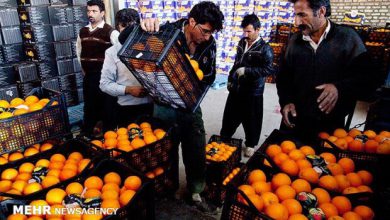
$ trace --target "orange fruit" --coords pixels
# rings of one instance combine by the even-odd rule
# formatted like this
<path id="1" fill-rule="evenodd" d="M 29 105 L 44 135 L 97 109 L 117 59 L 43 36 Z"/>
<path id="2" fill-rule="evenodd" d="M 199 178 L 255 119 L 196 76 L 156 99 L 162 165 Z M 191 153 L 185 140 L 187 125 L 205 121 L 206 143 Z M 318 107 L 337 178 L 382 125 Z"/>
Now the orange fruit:
<path id="1" fill-rule="evenodd" d="M 47 176 L 54 176 L 59 177 L 60 176 L 61 170 L 57 169 L 51 169 L 53 170 L 49 170 L 49 173 L 48 171 Z"/>
<path id="2" fill-rule="evenodd" d="M 373 211 L 370 207 L 362 205 L 358 205 L 360 206 L 357 206 L 352 210 L 356 213 L 364 220 L 370 220 L 374 219 L 375 215 Z"/>
<path id="3" fill-rule="evenodd" d="M 4 180 L 9 180 L 14 181 L 18 175 L 18 171 L 16 169 L 12 168 L 7 168 L 9 169 L 5 169 L 1 174 L 1 179 Z"/>
<path id="4" fill-rule="evenodd" d="M 57 154 L 59 153 L 52 155 L 50 158 L 50 162 L 60 162 L 64 163 L 66 160 L 65 156 L 61 154 Z"/>
<path id="5" fill-rule="evenodd" d="M 104 190 L 106 191 L 102 192 L 101 196 L 102 200 L 115 199 L 115 200 L 119 199 L 119 193 L 117 191 L 113 190 Z"/>
<path id="6" fill-rule="evenodd" d="M 377 147 L 378 149 L 379 143 L 377 141 L 373 140 L 368 140 L 365 144 L 364 149 L 365 147 L 365 152 L 372 153 L 376 153 L 377 151 Z"/>
<path id="7" fill-rule="evenodd" d="M 27 157 L 34 155 L 40 152 L 38 151 L 40 150 L 35 149 L 37 148 L 31 147 L 29 148 L 27 148 L 24 152 L 24 156 Z"/>
<path id="8" fill-rule="evenodd" d="M 119 141 L 115 138 L 108 138 L 106 139 L 105 139 L 104 143 L 104 147 L 107 149 L 115 148 L 118 142 Z"/>
<path id="9" fill-rule="evenodd" d="M 147 122 L 143 122 L 140 124 L 140 128 L 143 129 L 147 128 L 151 128 L 151 124 Z"/>
<path id="10" fill-rule="evenodd" d="M 340 216 L 333 216 L 327 219 L 328 220 L 344 220 L 344 218 Z"/>
<path id="11" fill-rule="evenodd" d="M 44 200 L 34 200 L 29 204 L 34 208 L 43 210 L 43 207 L 48 206 L 48 203 Z M 35 217 L 42 217 L 44 216 L 43 213 L 41 214 L 39 214 Z M 30 220 L 31 216 L 29 219 Z"/>
<path id="12" fill-rule="evenodd" d="M 266 181 L 266 177 L 265 173 L 261 170 L 260 169 L 256 169 L 256 170 L 251 171 L 248 178 L 248 182 L 249 184 L 253 184 L 254 182 L 261 181 Z"/>
<path id="13" fill-rule="evenodd" d="M 302 213 L 302 207 L 300 203 L 295 199 L 286 199 L 288 200 L 284 200 L 281 204 L 283 205 L 287 208 L 289 215 L 299 214 Z"/>
<path id="14" fill-rule="evenodd" d="M 24 158 L 24 155 L 22 153 L 18 152 L 13 152 L 15 153 L 11 153 L 8 158 L 8 160 L 9 162 L 18 160 Z"/>
<path id="15" fill-rule="evenodd" d="M 303 179 L 296 179 L 296 180 L 292 182 L 291 187 L 297 192 L 295 193 L 306 192 L 311 192 L 311 186 L 309 182 Z"/>
<path id="16" fill-rule="evenodd" d="M 101 208 L 120 208 L 120 204 L 118 200 L 116 199 L 106 199 L 108 200 L 103 200 L 101 204 Z"/>
<path id="17" fill-rule="evenodd" d="M 104 184 L 101 191 L 103 192 L 107 190 L 115 191 L 119 192 L 120 190 L 119 185 L 115 183 L 108 183 Z"/>
<path id="18" fill-rule="evenodd" d="M 54 185 L 59 183 L 60 181 L 61 180 L 57 177 L 53 176 L 46 176 L 42 181 L 41 185 L 42 185 L 43 188 L 47 188 Z"/>
<path id="19" fill-rule="evenodd" d="M 32 178 L 32 177 L 31 173 L 19 173 L 15 180 L 21 180 L 26 181 L 26 182 Z"/>
<path id="20" fill-rule="evenodd" d="M 99 220 L 103 219 L 104 216 L 101 214 L 95 213 L 97 214 L 83 214 L 82 216 L 82 220 Z"/>
<path id="21" fill-rule="evenodd" d="M 68 195 L 73 194 L 77 194 L 81 195 L 84 189 L 82 185 L 80 183 L 76 182 L 71 182 L 73 183 L 68 184 L 65 190 Z"/>
<path id="22" fill-rule="evenodd" d="M 277 203 L 276 204 L 272 204 L 268 206 L 266 206 L 265 213 L 270 217 L 274 219 L 283 220 L 287 220 L 288 218 L 288 211 L 286 207 L 281 204 Z"/>
<path id="23" fill-rule="evenodd" d="M 144 175 L 147 177 L 151 179 L 154 179 L 155 178 L 155 174 L 154 173 L 150 171 L 151 172 L 148 172 Z"/>
<path id="24" fill-rule="evenodd" d="M 337 128 L 333 133 L 333 137 L 334 136 L 338 138 L 343 138 L 347 136 L 348 134 L 345 130 L 341 128 Z"/>
<path id="25" fill-rule="evenodd" d="M 323 203 L 318 206 L 324 213 L 327 219 L 333 216 L 337 216 L 338 215 L 338 211 L 336 207 L 336 205 L 335 207 L 332 203 L 326 202 L 328 203 Z"/>
<path id="26" fill-rule="evenodd" d="M 345 188 L 342 192 L 342 194 L 350 194 L 359 193 L 360 191 L 355 187 L 349 187 Z"/>
<path id="27" fill-rule="evenodd" d="M 264 192 L 261 196 L 263 200 L 264 204 L 265 208 L 266 207 L 272 204 L 279 203 L 279 200 L 277 195 L 271 192 Z"/>
<path id="28" fill-rule="evenodd" d="M 77 171 L 76 171 L 72 169 L 64 169 L 60 172 L 59 179 L 62 181 L 69 179 L 77 175 Z"/>
<path id="29" fill-rule="evenodd" d="M 122 192 L 119 197 L 119 201 L 121 206 L 124 206 L 128 204 L 136 193 L 134 190 L 127 190 L 123 192 Z"/>
<path id="30" fill-rule="evenodd" d="M 130 176 L 125 179 L 124 186 L 128 189 L 132 190 L 137 191 L 142 184 L 142 180 L 137 176 Z"/>
<path id="31" fill-rule="evenodd" d="M 372 190 L 369 186 L 363 185 L 361 185 L 356 188 L 360 191 L 358 192 L 372 192 L 370 193 L 374 192 Z"/>
<path id="32" fill-rule="evenodd" d="M 291 184 L 291 180 L 289 176 L 287 174 L 283 173 L 278 173 L 272 177 L 271 185 L 274 190 L 275 190 L 279 187 L 283 185 L 289 185 Z"/>
<path id="33" fill-rule="evenodd" d="M 87 189 L 85 193 L 84 194 L 84 198 L 91 198 L 100 197 L 101 195 L 101 194 L 100 190 L 96 189 Z"/>
<path id="34" fill-rule="evenodd" d="M 0 113 L 0 119 L 4 119 L 8 118 L 13 117 L 13 114 L 10 112 L 4 112 Z"/>
<path id="35" fill-rule="evenodd" d="M 268 181 L 268 183 L 263 181 L 257 181 L 259 182 L 255 182 L 250 186 L 252 186 L 256 193 L 256 194 L 260 195 L 265 192 L 270 192 L 271 190 L 271 185 Z"/>
<path id="36" fill-rule="evenodd" d="M 258 211 L 261 211 L 263 209 L 264 205 L 263 199 L 258 195 L 254 194 L 250 195 L 249 194 L 248 198 L 253 205 L 255 206 Z"/>
<path id="37" fill-rule="evenodd" d="M 115 172 L 111 172 L 107 173 L 104 177 L 104 183 L 114 183 L 118 185 L 118 187 L 121 183 L 121 179 L 120 175 Z"/>
<path id="38" fill-rule="evenodd" d="M 129 130 L 133 128 L 140 128 L 140 126 L 139 125 L 135 123 L 132 123 L 128 125 L 127 129 Z"/>
<path id="39" fill-rule="evenodd" d="M 269 157 L 273 158 L 277 155 L 281 153 L 282 151 L 281 147 L 278 145 L 274 144 L 272 145 L 271 145 L 266 149 L 266 153 Z"/>
<path id="40" fill-rule="evenodd" d="M 33 164 L 29 162 L 25 162 L 27 163 L 23 163 L 19 168 L 19 173 L 32 173 L 32 171 L 33 171 L 35 167 L 34 164 Z"/>
<path id="41" fill-rule="evenodd" d="M 344 170 L 343 170 L 342 166 L 337 163 L 330 163 L 326 165 L 328 166 L 327 167 L 330 171 L 333 176 L 340 175 L 344 174 Z"/>
<path id="42" fill-rule="evenodd" d="M 319 182 L 319 186 L 328 190 L 333 191 L 337 191 L 338 187 L 337 181 L 334 177 L 329 175 L 325 175 L 325 176 L 320 177 Z"/>
<path id="43" fill-rule="evenodd" d="M 8 160 L 1 156 L 0 157 L 0 165 L 4 165 L 8 163 Z"/>
<path id="44" fill-rule="evenodd" d="M 351 186 L 351 185 L 347 177 L 348 176 L 342 175 L 337 175 L 335 176 L 334 176 L 337 182 L 338 187 L 338 191 L 341 192 L 343 192 L 343 190 Z"/>
<path id="45" fill-rule="evenodd" d="M 102 141 L 98 140 L 92 140 L 91 143 L 101 148 L 103 148 L 103 144 Z"/>
<path id="46" fill-rule="evenodd" d="M 10 180 L 1 180 L 0 183 L 0 192 L 4 192 L 9 191 L 12 187 L 12 183 L 14 183 Z"/>
<path id="47" fill-rule="evenodd" d="M 345 219 L 343 220 L 362 220 L 362 218 L 356 213 L 352 211 L 350 211 L 345 213 L 344 213 L 342 217 Z"/>
<path id="48" fill-rule="evenodd" d="M 9 108 L 10 105 L 8 101 L 6 100 L 0 100 L 0 108 Z"/>
<path id="49" fill-rule="evenodd" d="M 384 135 L 380 134 L 376 136 L 374 140 L 378 143 L 378 144 L 383 142 L 386 138 Z"/>
<path id="50" fill-rule="evenodd" d="M 48 169 L 50 170 L 53 169 L 58 169 L 62 170 L 63 166 L 64 168 L 64 163 L 62 162 L 50 162 Z"/>
<path id="51" fill-rule="evenodd" d="M 104 133 L 104 137 L 105 141 L 107 139 L 116 139 L 118 135 L 116 132 L 112 131 L 108 131 Z"/>
<path id="52" fill-rule="evenodd" d="M 343 150 L 347 150 L 348 148 L 348 143 L 346 139 L 344 138 L 341 138 L 337 139 L 334 143 L 339 149 Z"/>
<path id="53" fill-rule="evenodd" d="M 376 132 L 372 130 L 367 130 L 362 133 L 365 135 L 370 139 L 374 139 L 376 136 Z"/>
<path id="54" fill-rule="evenodd" d="M 295 198 L 296 194 L 296 192 L 294 188 L 288 185 L 283 185 L 276 189 L 275 193 L 278 197 L 280 201 L 285 201 L 283 200 L 291 199 Z"/>
<path id="55" fill-rule="evenodd" d="M 329 136 L 328 139 L 328 140 L 333 143 L 339 138 L 337 137 L 333 136 Z"/>
<path id="56" fill-rule="evenodd" d="M 323 152 L 325 153 L 321 153 L 319 156 L 323 158 L 324 158 L 324 160 L 328 163 L 336 163 L 337 160 L 336 159 L 335 155 L 331 154 L 333 153 Z"/>
<path id="57" fill-rule="evenodd" d="M 347 212 L 351 211 L 352 207 L 351 203 L 348 198 L 347 198 L 344 196 L 337 196 L 333 198 L 332 197 L 331 203 L 337 208 L 339 215 L 342 215 Z"/>
<path id="58" fill-rule="evenodd" d="M 35 103 L 36 103 L 40 100 L 39 99 L 37 96 L 31 95 L 29 97 L 28 95 L 25 99 L 25 104 L 28 105 Z"/>
<path id="59" fill-rule="evenodd" d="M 348 133 L 348 135 L 352 137 L 353 138 L 355 138 L 357 136 L 362 134 L 363 133 L 359 130 L 357 129 L 351 129 Z"/>
<path id="60" fill-rule="evenodd" d="M 27 185 L 27 182 L 22 180 L 16 180 L 18 181 L 14 181 L 12 185 L 12 189 L 14 189 L 20 192 L 23 192 L 24 187 Z"/>
<path id="61" fill-rule="evenodd" d="M 385 142 L 385 143 L 380 144 L 377 149 L 377 153 L 380 154 L 388 154 L 386 155 L 390 154 L 390 144 L 389 142 Z"/>
<path id="62" fill-rule="evenodd" d="M 42 186 L 39 183 L 35 182 L 34 183 L 30 183 L 25 186 L 23 190 L 23 193 L 24 195 L 28 195 L 36 192 L 42 190 Z"/>
<path id="63" fill-rule="evenodd" d="M 80 161 L 78 165 L 78 169 L 77 172 L 80 173 L 85 169 L 88 168 L 89 163 L 90 165 L 91 160 L 89 159 L 84 159 Z"/>
<path id="64" fill-rule="evenodd" d="M 283 141 L 280 146 L 281 146 L 282 151 L 287 154 L 291 152 L 292 150 L 296 149 L 296 147 L 295 143 L 289 140 L 285 140 L 287 141 Z"/>
<path id="65" fill-rule="evenodd" d="M 387 138 L 390 138 L 390 132 L 388 131 L 382 131 L 378 134 L 381 135 Z"/>
<path id="66" fill-rule="evenodd" d="M 256 194 L 254 188 L 249 185 L 241 185 L 237 188 L 240 190 L 247 196 Z M 238 200 L 242 202 L 245 201 L 239 192 Z"/>
<path id="67" fill-rule="evenodd" d="M 153 171 L 156 177 L 157 176 L 158 176 L 164 173 L 165 172 L 163 168 L 162 167 L 158 167 Z"/>
<path id="68" fill-rule="evenodd" d="M 194 71 L 197 71 L 199 69 L 199 65 L 197 61 L 192 59 L 190 61 L 191 66 L 193 67 Z"/>
<path id="69" fill-rule="evenodd" d="M 306 159 L 300 159 L 302 160 L 297 160 L 296 162 L 299 168 L 299 170 L 302 170 L 306 168 L 312 168 L 312 164 Z"/>
<path id="70" fill-rule="evenodd" d="M 312 147 L 308 146 L 303 146 L 298 149 L 305 155 L 315 155 L 315 151 Z"/>
<path id="71" fill-rule="evenodd" d="M 352 159 L 348 158 L 344 158 L 340 159 L 337 163 L 343 168 L 345 174 L 347 174 L 354 171 L 355 169 L 355 165 Z"/>
<path id="72" fill-rule="evenodd" d="M 355 139 L 350 136 L 348 136 L 344 138 L 346 140 L 347 144 L 353 141 Z"/>
<path id="73" fill-rule="evenodd" d="M 83 159 L 83 155 L 79 152 L 71 152 L 73 153 L 69 154 L 68 159 L 73 159 L 77 161 L 79 161 Z"/>
<path id="74" fill-rule="evenodd" d="M 161 129 L 157 129 L 153 132 L 159 141 L 160 140 L 166 135 L 166 132 L 163 130 Z"/>
<path id="75" fill-rule="evenodd" d="M 63 170 L 67 169 L 74 170 L 76 173 L 78 168 L 77 166 L 77 162 L 74 163 L 72 162 L 65 164 L 62 169 L 65 169 Z M 73 160 L 68 160 L 71 161 Z"/>
<path id="76" fill-rule="evenodd" d="M 138 137 L 134 138 L 131 142 L 131 146 L 135 149 L 141 148 L 142 147 L 146 145 L 145 141 Z"/>
<path id="77" fill-rule="evenodd" d="M 373 177 L 371 173 L 366 170 L 361 170 L 357 172 L 357 173 L 362 180 L 363 184 L 368 186 L 369 185 L 373 182 L 372 181 Z"/>
<path id="78" fill-rule="evenodd" d="M 351 172 L 353 173 L 348 173 L 346 176 L 351 186 L 356 187 L 360 186 L 361 184 L 362 186 L 362 181 L 360 177 L 357 173 Z"/>
<path id="79" fill-rule="evenodd" d="M 43 146 L 40 147 L 40 151 L 43 152 L 49 150 L 53 148 L 53 144 L 49 143 L 45 143 L 41 145 Z"/>
<path id="80" fill-rule="evenodd" d="M 312 193 L 316 196 L 318 203 L 319 204 L 330 203 L 331 199 L 330 195 L 325 189 L 321 188 L 316 188 L 312 190 Z"/>
<path id="81" fill-rule="evenodd" d="M 289 216 L 288 220 L 307 220 L 308 219 L 305 215 L 301 214 L 295 214 L 290 216 Z"/>
<path id="82" fill-rule="evenodd" d="M 289 159 L 289 156 L 288 155 L 284 153 L 279 153 L 281 154 L 276 155 L 273 159 L 276 165 L 280 166 L 283 162 Z"/>
<path id="83" fill-rule="evenodd" d="M 7 219 L 8 220 L 27 220 L 27 216 L 22 214 L 12 214 L 8 216 Z"/>
<path id="84" fill-rule="evenodd" d="M 65 191 L 59 188 L 55 188 L 50 190 L 49 190 L 46 195 L 46 200 L 49 205 L 62 204 L 62 202 L 65 196 L 67 195 Z"/>
<path id="85" fill-rule="evenodd" d="M 299 172 L 299 168 L 297 164 L 294 160 L 289 159 L 282 162 L 282 163 L 280 167 L 283 172 L 286 173 L 291 176 L 297 176 Z"/>
<path id="86" fill-rule="evenodd" d="M 49 167 L 50 163 L 50 161 L 46 159 L 41 159 L 37 161 L 35 165 L 37 167 L 41 166 L 44 167 Z"/>
<path id="87" fill-rule="evenodd" d="M 144 141 L 146 144 L 150 144 L 156 142 L 158 140 L 156 136 L 152 133 L 151 133 L 147 135 L 145 133 L 144 136 Z"/>
<path id="88" fill-rule="evenodd" d="M 84 182 L 84 186 L 88 189 L 96 189 L 101 190 L 103 186 L 103 182 L 100 177 L 96 176 L 91 176 L 87 178 Z"/>
<path id="89" fill-rule="evenodd" d="M 299 173 L 299 178 L 303 179 L 313 184 L 316 184 L 318 182 L 319 178 L 319 174 L 312 168 L 304 168 L 306 169 L 302 169 Z"/>
<path id="90" fill-rule="evenodd" d="M 328 139 L 330 135 L 326 132 L 321 132 L 318 134 L 318 138 L 319 136 L 320 138 L 326 140 L 324 139 Z"/>
<path id="91" fill-rule="evenodd" d="M 24 104 L 24 100 L 20 98 L 15 98 L 11 100 L 10 105 L 12 107 L 16 107 L 20 105 Z"/>
<path id="92" fill-rule="evenodd" d="M 118 135 L 128 135 L 128 131 L 127 128 L 121 127 L 122 128 L 118 128 L 116 132 Z"/>
<path id="93" fill-rule="evenodd" d="M 50 207 L 50 215 L 46 216 L 47 220 L 62 220 L 64 218 L 63 214 L 59 213 L 60 214 L 57 214 L 61 209 L 66 208 L 62 205 L 60 204 L 56 204 L 51 206 Z"/>
<path id="94" fill-rule="evenodd" d="M 364 144 L 359 140 L 354 140 L 349 143 L 348 144 L 348 148 L 350 151 L 359 152 L 363 152 L 364 150 Z"/>
<path id="95" fill-rule="evenodd" d="M 292 150 L 289 154 L 289 156 L 292 160 L 296 161 L 301 159 L 305 159 L 305 154 L 301 151 L 297 149 L 294 149 L 296 150 Z"/>

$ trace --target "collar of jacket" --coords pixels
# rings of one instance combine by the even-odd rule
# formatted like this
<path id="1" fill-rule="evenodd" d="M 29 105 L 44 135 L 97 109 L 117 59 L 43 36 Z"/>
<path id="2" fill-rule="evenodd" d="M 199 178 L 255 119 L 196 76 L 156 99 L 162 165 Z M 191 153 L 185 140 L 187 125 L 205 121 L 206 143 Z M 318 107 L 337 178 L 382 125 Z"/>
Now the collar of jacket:
<path id="1" fill-rule="evenodd" d="M 326 38 L 324 40 L 331 38 L 332 38 L 335 33 L 336 26 L 341 26 L 333 22 L 329 19 L 327 20 L 329 21 L 331 26 Z M 299 32 L 298 37 L 299 42 L 308 42 L 303 40 L 303 36 L 302 32 Z"/>
<path id="2" fill-rule="evenodd" d="M 248 50 L 249 51 L 245 51 L 248 52 L 254 50 L 259 47 L 263 45 L 265 42 L 260 36 L 260 39 L 251 46 Z M 239 43 L 239 46 L 242 51 L 243 53 L 245 49 L 245 44 L 247 43 L 244 38 L 242 38 Z"/>

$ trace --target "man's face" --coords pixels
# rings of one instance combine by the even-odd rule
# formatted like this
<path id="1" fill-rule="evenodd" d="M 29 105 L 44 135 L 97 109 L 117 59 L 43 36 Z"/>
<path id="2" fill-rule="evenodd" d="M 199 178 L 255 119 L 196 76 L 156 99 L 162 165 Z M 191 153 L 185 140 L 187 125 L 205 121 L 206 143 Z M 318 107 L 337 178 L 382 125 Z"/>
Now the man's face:
<path id="1" fill-rule="evenodd" d="M 212 35 L 212 34 L 214 31 L 210 23 L 206 22 L 205 24 L 201 24 L 197 23 L 196 22 L 193 18 L 190 18 L 189 21 L 190 21 L 189 24 L 191 27 L 190 29 L 189 27 L 191 37 L 194 42 L 199 45 L 200 44 L 209 40 Z"/>
<path id="2" fill-rule="evenodd" d="M 243 33 L 244 38 L 248 40 L 250 42 L 254 42 L 257 38 L 259 35 L 260 28 L 259 30 L 259 28 L 255 29 L 254 28 L 252 24 L 247 25 L 245 28 L 243 28 L 244 35 Z"/>
<path id="3" fill-rule="evenodd" d="M 312 8 L 309 7 L 309 2 L 306 0 L 299 0 L 294 4 L 295 20 L 295 24 L 301 29 L 303 34 L 306 35 L 311 35 L 316 32 L 321 28 L 321 20 L 326 19 L 324 15 L 325 13 L 324 8 L 323 8 L 319 10 L 315 13 L 313 12 Z"/>
<path id="4" fill-rule="evenodd" d="M 104 11 L 100 11 L 99 7 L 95 5 L 91 6 L 87 6 L 87 13 L 89 21 L 90 22 L 93 24 L 94 24 L 98 23 L 102 21 L 104 16 Z"/>

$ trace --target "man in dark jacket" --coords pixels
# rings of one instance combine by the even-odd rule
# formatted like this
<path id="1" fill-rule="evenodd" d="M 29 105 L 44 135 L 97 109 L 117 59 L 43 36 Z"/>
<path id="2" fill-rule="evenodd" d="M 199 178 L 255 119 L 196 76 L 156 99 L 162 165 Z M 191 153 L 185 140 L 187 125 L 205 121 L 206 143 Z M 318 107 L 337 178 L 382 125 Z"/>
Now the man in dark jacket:
<path id="1" fill-rule="evenodd" d="M 260 21 L 256 15 L 252 14 L 245 16 L 241 24 L 245 36 L 239 42 L 237 48 L 237 53 L 234 65 L 229 73 L 228 84 L 229 95 L 226 103 L 224 112 L 221 132 L 221 136 L 231 138 L 240 124 L 242 123 L 245 133 L 246 143 L 245 156 L 251 157 L 254 152 L 254 148 L 258 143 L 260 136 L 262 126 L 263 108 L 263 95 L 266 77 L 274 73 L 273 68 L 273 52 L 271 47 L 259 36 L 260 26 Z"/>
<path id="2" fill-rule="evenodd" d="M 315 138 L 320 131 L 330 132 L 337 128 L 344 128 L 345 116 L 353 110 L 357 97 L 368 89 L 372 88 L 367 72 L 367 54 L 365 46 L 357 34 L 352 29 L 335 24 L 328 19 L 331 13 L 329 0 L 291 0 L 294 4 L 295 18 L 296 25 L 300 28 L 301 32 L 293 35 L 290 40 L 283 60 L 281 69 L 276 81 L 283 120 L 284 126 L 292 130 L 306 140 Z"/>
<path id="3" fill-rule="evenodd" d="M 204 212 L 215 212 L 216 208 L 211 205 L 201 198 L 200 193 L 204 191 L 205 185 L 206 158 L 205 147 L 206 144 L 204 124 L 202 118 L 202 112 L 200 107 L 196 109 L 193 113 L 186 112 L 167 106 L 155 104 L 154 109 L 154 116 L 161 119 L 170 124 L 174 127 L 172 136 L 174 144 L 177 148 L 181 142 L 183 159 L 186 174 L 187 188 L 190 193 L 188 202 Z M 212 84 L 215 79 L 216 71 L 216 43 L 212 34 L 223 29 L 222 28 L 224 17 L 218 6 L 211 2 L 200 2 L 193 7 L 190 12 L 187 19 L 183 19 L 173 23 L 169 23 L 161 27 L 161 29 L 172 25 L 177 28 L 182 30 L 179 36 L 180 42 L 185 53 L 189 54 L 191 58 L 195 60 L 199 63 L 199 68 L 204 72 L 204 77 L 202 81 L 208 84 Z M 159 30 L 154 20 L 144 21 L 140 22 L 144 30 L 151 31 Z"/>

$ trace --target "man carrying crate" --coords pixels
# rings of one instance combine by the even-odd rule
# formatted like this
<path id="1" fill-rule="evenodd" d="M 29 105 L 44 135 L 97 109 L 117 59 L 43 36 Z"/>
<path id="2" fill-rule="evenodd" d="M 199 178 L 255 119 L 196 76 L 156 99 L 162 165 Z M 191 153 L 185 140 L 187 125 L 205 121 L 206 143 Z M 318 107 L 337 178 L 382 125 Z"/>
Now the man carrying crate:
<path id="1" fill-rule="evenodd" d="M 216 211 L 216 207 L 214 207 L 201 198 L 200 194 L 205 188 L 205 175 L 206 163 L 205 144 L 206 146 L 204 123 L 202 119 L 202 112 L 200 107 L 196 109 L 193 113 L 185 112 L 169 107 L 155 104 L 154 109 L 154 116 L 161 119 L 174 126 L 174 130 L 172 135 L 174 146 L 178 147 L 181 142 L 183 160 L 185 167 L 187 184 L 187 188 L 190 193 L 188 200 L 189 204 L 194 205 L 200 210 L 204 212 L 212 213 Z M 191 59 L 196 60 L 204 74 L 203 82 L 211 85 L 215 79 L 216 71 L 216 43 L 212 34 L 223 29 L 222 28 L 224 17 L 218 6 L 211 2 L 202 2 L 195 5 L 191 10 L 187 19 L 182 19 L 175 22 L 164 24 L 167 26 L 172 26 L 182 30 L 179 37 L 185 53 L 190 55 Z M 158 22 L 152 18 L 141 22 L 141 27 L 147 31 L 159 31 Z"/>

